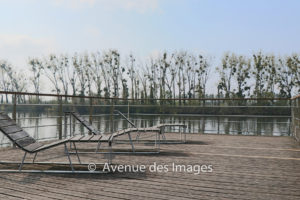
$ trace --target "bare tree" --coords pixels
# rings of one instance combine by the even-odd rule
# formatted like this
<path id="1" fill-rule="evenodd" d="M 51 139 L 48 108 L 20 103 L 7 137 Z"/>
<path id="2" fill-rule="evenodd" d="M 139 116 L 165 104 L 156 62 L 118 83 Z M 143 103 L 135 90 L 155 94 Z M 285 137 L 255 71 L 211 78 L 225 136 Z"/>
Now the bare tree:
<path id="1" fill-rule="evenodd" d="M 139 77 L 138 75 L 140 81 L 142 85 L 142 87 L 141 98 L 145 100 L 145 101 L 142 102 L 146 102 L 148 97 L 148 92 L 147 94 L 148 86 L 148 82 L 147 84 L 148 78 L 148 76 L 145 68 L 147 68 L 147 65 L 144 69 L 142 66 L 142 68 L 139 74 L 138 73 Z"/>
<path id="2" fill-rule="evenodd" d="M 235 95 L 240 98 L 242 98 L 246 96 L 247 94 L 249 97 L 250 89 L 249 83 L 250 75 L 251 61 L 243 56 L 239 56 L 237 59 L 238 63 L 236 72 L 234 75 L 235 82 L 237 83 L 237 88 L 235 91 Z M 248 94 L 245 93 L 248 92 Z"/>
<path id="3" fill-rule="evenodd" d="M 206 85 L 209 77 L 210 69 L 210 65 L 207 59 L 205 58 L 201 55 L 199 55 L 198 58 L 198 65 L 197 63 L 198 68 L 196 69 L 197 79 L 197 86 L 196 86 L 199 98 L 200 97 L 205 97 L 206 93 Z"/>
<path id="4" fill-rule="evenodd" d="M 75 54 L 75 56 L 73 58 L 73 64 L 75 71 L 77 75 L 76 75 L 78 80 L 79 88 L 79 93 L 82 97 L 83 96 L 85 95 L 85 91 L 87 86 L 87 79 L 85 71 L 84 61 L 84 57 L 83 55 L 79 55 Z"/>
<path id="5" fill-rule="evenodd" d="M 40 82 L 43 68 L 42 61 L 41 61 L 37 58 L 31 58 L 33 59 L 29 59 L 29 64 L 31 68 L 31 72 L 33 73 L 33 77 L 30 78 L 30 82 L 33 84 L 34 88 L 34 92 L 36 93 L 40 93 Z"/>
<path id="6" fill-rule="evenodd" d="M 252 71 L 253 77 L 255 81 L 255 86 L 253 94 L 256 97 L 274 97 L 274 88 L 275 84 L 276 72 L 274 60 L 274 56 L 268 56 L 264 55 L 260 52 L 253 55 L 253 64 Z"/>
<path id="7" fill-rule="evenodd" d="M 67 55 L 60 55 L 62 56 L 58 57 L 58 77 L 60 84 L 62 87 L 63 92 L 66 96 L 68 94 L 69 86 L 68 73 L 70 67 L 69 63 L 69 59 Z"/>
<path id="8" fill-rule="evenodd" d="M 46 67 L 43 68 L 44 72 L 45 75 L 48 79 L 53 85 L 54 89 L 52 90 L 54 91 L 58 94 L 60 94 L 61 90 L 59 86 L 59 73 L 58 64 L 58 60 L 56 56 L 57 55 L 52 54 L 47 58 L 45 59 L 45 63 Z"/>
<path id="9" fill-rule="evenodd" d="M 186 75 L 187 79 L 188 93 L 187 91 L 188 98 L 194 98 L 195 92 L 195 77 L 196 73 L 195 71 L 196 65 L 196 61 L 195 57 L 191 54 L 190 53 L 187 57 L 186 64 L 185 77 Z"/>
<path id="10" fill-rule="evenodd" d="M 184 75 L 184 71 L 186 63 L 186 57 L 187 53 L 185 52 L 178 52 L 180 53 L 176 53 L 175 60 L 175 64 L 178 69 L 178 74 L 177 72 L 178 77 L 177 81 L 178 89 L 179 103 L 181 106 L 181 98 L 185 98 L 185 93 L 186 77 Z"/>
<path id="11" fill-rule="evenodd" d="M 159 79 L 160 97 L 161 99 L 165 99 L 166 97 L 166 87 L 165 89 L 166 84 L 167 74 L 166 74 L 168 69 L 170 65 L 170 64 L 167 57 L 167 52 L 164 52 L 162 58 L 158 60 L 159 70 Z"/>
<path id="12" fill-rule="evenodd" d="M 67 70 L 67 75 L 68 81 L 71 86 L 73 96 L 74 95 L 76 95 L 76 91 L 77 91 L 76 87 L 78 79 L 78 74 L 76 72 L 75 66 L 77 63 L 78 59 L 78 55 L 76 52 L 72 58 L 72 65 L 68 65 Z"/>
<path id="13" fill-rule="evenodd" d="M 135 61 L 136 61 L 133 55 L 131 53 L 129 56 L 129 63 L 127 71 L 128 71 L 127 73 L 130 79 L 131 83 L 131 99 L 134 99 L 135 90 L 134 89 L 135 77 L 136 79 L 135 72 Z"/>
<path id="14" fill-rule="evenodd" d="M 278 71 L 277 75 L 277 79 L 279 83 L 280 92 L 280 96 L 290 98 L 292 95 L 293 87 L 298 88 L 298 93 L 300 93 L 300 62 L 299 55 L 295 54 L 294 54 L 290 56 L 287 56 L 285 60 L 279 59 L 279 65 L 277 71 Z"/>
<path id="15" fill-rule="evenodd" d="M 237 69 L 238 62 L 236 57 L 234 54 L 230 55 L 227 53 L 222 59 L 222 67 L 217 69 L 220 75 L 220 80 L 218 85 L 219 85 L 221 91 L 223 91 L 226 98 L 229 98 L 233 92 L 232 90 L 233 78 L 234 75 Z"/>
<path id="16" fill-rule="evenodd" d="M 83 71 L 85 74 L 85 79 L 87 80 L 85 80 L 87 84 L 86 86 L 88 90 L 87 93 L 88 91 L 88 96 L 91 96 L 92 94 L 92 85 L 94 77 L 94 75 L 92 71 L 92 66 L 91 68 L 92 64 L 89 56 L 87 53 L 83 55 Z"/>
<path id="17" fill-rule="evenodd" d="M 92 54 L 93 64 L 91 67 L 91 70 L 93 74 L 93 79 L 95 83 L 96 90 L 97 96 L 101 97 L 102 89 L 102 75 L 103 77 L 102 71 L 103 61 L 101 57 L 100 52 L 99 52 Z"/>
<path id="18" fill-rule="evenodd" d="M 1 75 L 0 78 L 1 84 L 0 86 L 1 90 L 5 91 L 9 91 L 11 87 L 10 77 L 9 77 L 7 72 L 12 70 L 11 66 L 7 61 L 1 60 L 0 63 L 0 71 Z M 8 95 L 6 92 L 5 97 L 6 103 L 8 103 Z M 1 103 L 3 103 L 4 102 L 3 97 L 1 94 Z"/>

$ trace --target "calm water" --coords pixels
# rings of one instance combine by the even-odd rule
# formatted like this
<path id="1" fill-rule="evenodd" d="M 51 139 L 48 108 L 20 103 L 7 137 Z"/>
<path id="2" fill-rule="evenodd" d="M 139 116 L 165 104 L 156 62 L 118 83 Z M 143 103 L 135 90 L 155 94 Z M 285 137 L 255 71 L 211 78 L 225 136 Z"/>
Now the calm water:
<path id="1" fill-rule="evenodd" d="M 210 134 L 255 135 L 282 136 L 289 136 L 290 128 L 290 117 L 255 117 L 233 116 L 218 116 L 184 115 L 149 115 L 131 114 L 130 119 L 139 127 L 146 127 L 155 125 L 161 123 L 185 123 L 188 127 L 186 132 L 195 134 L 199 133 Z M 33 117 L 26 113 L 18 113 L 17 121 L 30 135 L 39 140 L 58 138 L 58 124 L 56 116 L 42 114 L 38 117 Z M 69 117 L 63 117 L 63 123 L 67 124 L 63 126 L 63 136 L 67 136 L 71 134 L 81 134 L 87 133 L 87 130 L 78 124 L 77 121 L 71 120 L 71 133 L 70 132 L 70 121 Z M 102 132 L 110 132 L 110 116 L 107 115 L 93 116 L 93 125 Z M 117 130 L 129 127 L 128 123 L 119 116 L 114 116 L 113 130 Z M 9 140 L 0 132 L 0 145 L 5 146 L 10 145 Z M 171 131 L 175 132 L 179 130 L 172 129 Z M 89 116 L 85 116 L 87 120 Z"/>

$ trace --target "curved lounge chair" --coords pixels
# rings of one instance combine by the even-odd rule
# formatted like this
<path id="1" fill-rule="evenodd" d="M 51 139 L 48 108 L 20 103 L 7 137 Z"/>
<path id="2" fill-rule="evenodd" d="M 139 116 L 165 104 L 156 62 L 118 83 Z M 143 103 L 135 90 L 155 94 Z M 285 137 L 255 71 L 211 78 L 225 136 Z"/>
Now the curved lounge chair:
<path id="1" fill-rule="evenodd" d="M 122 117 L 130 124 L 137 129 L 138 135 L 137 133 L 136 140 L 139 140 L 140 132 L 140 130 L 146 130 L 150 132 L 151 132 L 158 129 L 160 134 L 161 134 L 164 141 L 164 142 L 159 141 L 161 142 L 159 143 L 185 143 L 186 141 L 186 132 L 185 130 L 187 126 L 184 124 L 171 124 L 173 123 L 167 124 L 159 124 L 155 126 L 144 128 L 136 128 L 138 127 L 121 112 L 117 110 L 113 110 Z M 176 127 L 176 126 L 184 129 L 184 138 L 183 142 L 167 142 L 165 134 L 165 128 L 168 127 Z M 182 140 L 182 133 L 180 130 L 180 140 Z"/>
<path id="2" fill-rule="evenodd" d="M 27 153 L 31 154 L 35 154 L 33 161 L 34 164 L 34 162 L 38 152 L 46 150 L 62 144 L 65 146 L 65 152 L 68 158 L 70 167 L 71 167 L 72 172 L 74 172 L 74 170 L 70 157 L 66 144 L 69 140 L 67 139 L 58 141 L 48 144 L 44 145 L 38 142 L 19 126 L 18 126 L 14 120 L 10 118 L 6 113 L 0 112 L 0 128 L 1 132 L 5 135 L 18 147 L 25 152 L 19 167 L 19 171 L 22 171 L 22 167 L 24 163 Z"/>
<path id="3" fill-rule="evenodd" d="M 127 121 L 135 128 L 129 128 L 111 133 L 110 135 L 106 135 L 97 130 L 76 111 L 68 111 L 70 112 L 65 112 L 66 115 L 68 115 L 72 116 L 86 128 L 90 131 L 92 135 L 86 136 L 77 135 L 72 137 L 69 141 L 73 143 L 75 147 L 75 142 L 98 142 L 97 148 L 96 149 L 96 153 L 98 152 L 101 142 L 109 142 L 109 146 L 111 147 L 113 139 L 122 135 L 127 134 L 132 148 L 132 152 L 134 153 L 136 152 L 134 146 L 131 136 L 132 131 L 133 132 L 138 132 L 138 134 L 141 132 L 155 132 L 159 134 L 161 131 L 161 129 L 156 127 L 142 128 L 137 128 L 133 123 L 128 120 Z M 70 136 L 71 134 L 71 127 L 70 129 Z M 122 113 L 121 114 L 126 118 Z M 94 139 L 97 138 L 96 140 Z"/>

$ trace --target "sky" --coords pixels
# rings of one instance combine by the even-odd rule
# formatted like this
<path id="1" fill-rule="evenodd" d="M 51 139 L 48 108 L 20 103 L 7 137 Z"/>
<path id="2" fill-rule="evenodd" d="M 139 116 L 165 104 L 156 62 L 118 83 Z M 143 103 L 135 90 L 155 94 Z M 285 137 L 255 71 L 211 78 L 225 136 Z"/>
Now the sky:
<path id="1" fill-rule="evenodd" d="M 124 55 L 131 53 L 142 59 L 150 55 L 154 55 L 163 51 L 186 50 L 197 53 L 207 54 L 214 57 L 220 57 L 227 51 L 246 55 L 259 51 L 283 56 L 294 52 L 300 54 L 300 0 L 295 0 L 0 0 L 0 59 L 5 59 L 14 65 L 22 68 L 27 65 L 28 57 L 41 57 L 52 53 L 61 54 L 59 53 L 90 52 L 108 49 L 117 49 Z"/>

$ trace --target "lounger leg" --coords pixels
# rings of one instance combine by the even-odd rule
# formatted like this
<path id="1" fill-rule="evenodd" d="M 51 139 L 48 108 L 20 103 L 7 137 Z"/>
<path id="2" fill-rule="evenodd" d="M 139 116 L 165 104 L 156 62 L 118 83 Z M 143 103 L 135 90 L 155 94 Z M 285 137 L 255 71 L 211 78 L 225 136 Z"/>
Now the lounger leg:
<path id="1" fill-rule="evenodd" d="M 138 139 L 139 141 L 140 132 L 137 132 L 136 141 L 139 142 Z"/>
<path id="2" fill-rule="evenodd" d="M 69 116 L 70 120 L 69 119 L 70 126 L 69 124 L 70 134 L 70 138 L 72 135 L 72 118 L 71 113 Z M 73 134 L 73 136 L 74 136 L 74 135 Z"/>
<path id="3" fill-rule="evenodd" d="M 78 153 L 77 148 L 75 144 L 75 142 L 73 142 L 74 148 L 75 148 L 75 152 L 77 156 L 79 162 L 81 165 L 81 163 Z"/>
<path id="4" fill-rule="evenodd" d="M 135 152 L 134 144 L 133 144 L 130 133 L 128 133 L 128 136 L 132 147 L 132 151 Z"/>
<path id="5" fill-rule="evenodd" d="M 109 153 L 108 160 L 108 164 L 111 164 L 112 162 L 112 141 L 109 141 L 108 145 L 109 143 Z"/>
<path id="6" fill-rule="evenodd" d="M 26 151 L 23 157 L 22 161 L 19 167 L 19 171 L 23 170 L 22 169 L 23 163 L 24 165 L 25 158 L 27 154 L 27 153 Z"/>
<path id="7" fill-rule="evenodd" d="M 72 170 L 73 173 L 74 171 L 74 170 L 71 159 L 70 158 L 69 151 L 68 151 L 66 143 L 64 143 L 65 149 L 65 151 L 67 155 L 70 165 L 70 166 Z"/>
<path id="8" fill-rule="evenodd" d="M 157 145 L 158 133 L 156 131 L 155 138 L 155 149 L 157 149 Z"/>
<path id="9" fill-rule="evenodd" d="M 186 131 L 186 127 L 183 128 L 184 134 L 184 143 L 186 143 L 186 133 L 187 135 Z"/>
<path id="10" fill-rule="evenodd" d="M 99 151 L 101 143 L 99 139 L 95 153 L 97 153 Z"/>
<path id="11" fill-rule="evenodd" d="M 36 152 L 32 162 L 33 164 L 35 160 L 38 152 Z"/>
<path id="12" fill-rule="evenodd" d="M 160 133 L 158 131 L 157 135 L 158 133 L 158 152 L 160 152 Z"/>
<path id="13" fill-rule="evenodd" d="M 161 130 L 162 139 L 166 141 L 165 132 L 165 127 L 162 127 Z"/>
<path id="14" fill-rule="evenodd" d="M 166 137 L 164 132 L 162 132 L 162 136 L 163 140 L 167 141 L 166 140 Z"/>
<path id="15" fill-rule="evenodd" d="M 181 127 L 179 127 L 180 138 L 180 142 L 182 142 L 182 134 Z"/>

